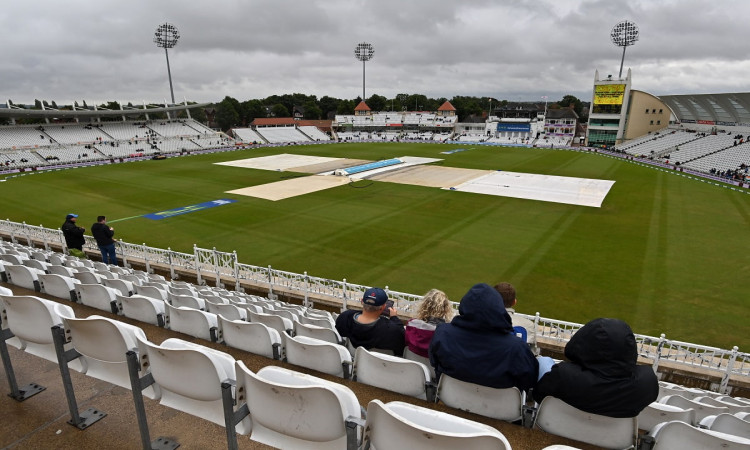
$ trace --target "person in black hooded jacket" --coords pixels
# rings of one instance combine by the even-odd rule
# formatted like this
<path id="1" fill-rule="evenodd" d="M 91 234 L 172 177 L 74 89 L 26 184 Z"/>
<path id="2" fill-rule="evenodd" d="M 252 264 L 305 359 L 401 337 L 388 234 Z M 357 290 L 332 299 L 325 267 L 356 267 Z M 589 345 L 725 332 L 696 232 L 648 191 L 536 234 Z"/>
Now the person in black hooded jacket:
<path id="1" fill-rule="evenodd" d="M 461 300 L 459 307 L 459 314 L 449 323 L 438 325 L 429 348 L 429 357 L 438 378 L 443 374 L 459 380 L 495 388 L 509 388 L 514 386 L 523 391 L 528 391 L 537 382 L 538 363 L 525 341 L 515 335 L 510 317 L 504 307 L 502 296 L 491 286 L 483 283 L 474 285 Z"/>
<path id="2" fill-rule="evenodd" d="M 627 323 L 617 319 L 600 318 L 591 321 L 576 332 L 565 347 L 565 356 L 568 360 L 555 365 L 539 381 L 533 392 L 534 401 L 541 402 L 545 396 L 553 396 L 584 412 L 617 418 L 635 417 L 648 405 L 657 399 L 659 389 L 657 377 L 650 366 L 637 365 L 637 349 L 634 335 Z"/>

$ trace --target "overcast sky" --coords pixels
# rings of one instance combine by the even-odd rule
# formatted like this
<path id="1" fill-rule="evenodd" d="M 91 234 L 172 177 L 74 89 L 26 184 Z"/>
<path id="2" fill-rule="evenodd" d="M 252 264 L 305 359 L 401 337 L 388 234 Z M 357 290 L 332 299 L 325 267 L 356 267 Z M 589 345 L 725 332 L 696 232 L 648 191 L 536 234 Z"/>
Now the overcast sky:
<path id="1" fill-rule="evenodd" d="M 622 51 L 610 42 L 610 30 L 618 21 L 631 20 L 640 27 L 640 40 L 626 51 L 625 66 L 633 69 L 633 88 L 659 95 L 719 92 L 747 92 L 750 72 L 750 0 L 580 0 L 137 0 L 4 0 L 0 12 L 0 33 L 3 37 L 0 95 L 19 103 L 42 99 L 59 102 L 119 100 L 157 102 L 169 98 L 165 53 L 152 42 L 155 27 L 166 21 L 178 26 L 182 37 L 169 54 L 176 98 L 197 101 L 218 101 L 227 94 L 241 100 L 294 92 L 352 98 L 362 94 L 362 65 L 352 54 L 357 43 L 365 40 L 375 47 L 375 56 L 367 65 L 367 96 L 376 93 L 390 98 L 402 92 L 449 98 L 455 95 L 478 95 L 510 100 L 537 100 L 545 94 L 554 101 L 569 93 L 589 102 L 594 72 L 617 75 Z"/>

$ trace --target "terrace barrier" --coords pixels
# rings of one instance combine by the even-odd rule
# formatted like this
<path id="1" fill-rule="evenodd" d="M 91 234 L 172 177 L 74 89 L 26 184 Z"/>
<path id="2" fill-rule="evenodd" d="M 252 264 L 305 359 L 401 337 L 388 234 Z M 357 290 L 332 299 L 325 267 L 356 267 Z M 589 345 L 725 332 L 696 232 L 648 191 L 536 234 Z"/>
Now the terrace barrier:
<path id="1" fill-rule="evenodd" d="M 270 266 L 264 267 L 240 263 L 236 252 L 222 252 L 215 249 L 204 249 L 194 246 L 192 254 L 118 241 L 118 255 L 126 266 L 131 266 L 131 261 L 143 264 L 148 272 L 153 272 L 153 265 L 168 269 L 173 280 L 179 277 L 178 271 L 195 273 L 199 283 L 205 284 L 205 278 L 215 278 L 217 286 L 223 286 L 223 279 L 234 283 L 236 290 L 242 290 L 242 283 L 250 284 L 269 291 L 269 298 L 275 298 L 274 290 L 295 294 L 304 298 L 305 305 L 312 305 L 311 298 L 334 300 L 341 305 L 342 311 L 357 304 L 368 287 L 343 280 L 339 281 L 275 269 Z M 721 376 L 720 391 L 727 392 L 730 376 L 750 377 L 750 353 L 740 352 L 737 345 L 730 350 L 667 339 L 663 333 L 658 337 L 635 334 L 640 358 L 650 361 L 655 371 L 662 365 L 667 363 L 679 366 L 716 372 Z M 0 237 L 5 236 L 14 242 L 33 247 L 42 246 L 47 250 L 66 247 L 61 230 L 53 229 L 0 219 Z M 564 345 L 583 324 L 541 317 L 538 312 L 535 316 L 516 313 L 534 323 L 537 339 L 545 339 Z M 422 296 L 391 290 L 386 286 L 386 290 L 398 309 L 407 312 L 415 313 Z M 95 240 L 87 235 L 84 249 L 94 252 L 98 250 Z M 458 309 L 458 303 L 454 302 L 454 309 Z"/>

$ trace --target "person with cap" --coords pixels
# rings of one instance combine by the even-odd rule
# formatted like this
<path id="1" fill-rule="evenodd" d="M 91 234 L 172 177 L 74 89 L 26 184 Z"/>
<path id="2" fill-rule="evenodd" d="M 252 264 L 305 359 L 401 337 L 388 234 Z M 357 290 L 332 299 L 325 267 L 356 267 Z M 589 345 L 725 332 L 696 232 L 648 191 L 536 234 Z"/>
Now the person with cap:
<path id="1" fill-rule="evenodd" d="M 106 216 L 97 216 L 97 222 L 91 226 L 91 232 L 97 242 L 97 244 L 102 256 L 102 262 L 108 264 L 117 265 L 117 260 L 115 248 L 114 229 L 106 224 Z"/>
<path id="2" fill-rule="evenodd" d="M 429 347 L 429 358 L 438 378 L 444 374 L 459 380 L 484 386 L 501 389 L 515 387 L 522 391 L 527 391 L 534 386 L 537 380 L 539 363 L 525 342 L 515 335 L 510 317 L 505 309 L 503 299 L 495 289 L 487 284 L 481 283 L 473 286 L 464 296 L 459 305 L 459 314 L 448 323 L 438 325 Z"/>
<path id="3" fill-rule="evenodd" d="M 367 349 L 391 350 L 395 356 L 402 356 L 404 347 L 404 327 L 397 315 L 397 309 L 387 306 L 388 296 L 383 289 L 374 287 L 366 290 L 362 300 L 363 308 L 361 312 L 354 310 L 346 310 L 337 317 L 335 326 L 341 336 L 348 338 L 354 348 L 361 346 Z"/>
<path id="4" fill-rule="evenodd" d="M 77 221 L 78 215 L 71 213 L 66 216 L 65 221 L 61 227 L 68 249 L 75 249 L 82 252 L 83 251 L 82 247 L 85 242 L 84 236 L 85 228 L 77 226 Z"/>
<path id="5" fill-rule="evenodd" d="M 554 365 L 549 372 L 541 377 L 533 392 L 533 397 L 536 402 L 540 402 L 547 396 L 553 396 L 576 408 L 589 413 L 618 418 L 636 417 L 650 403 L 656 401 L 659 391 L 658 380 L 650 365 L 637 365 L 638 354 L 635 337 L 628 324 L 619 319 L 599 318 L 591 321 L 575 332 L 565 347 L 564 353 L 567 360 Z"/>

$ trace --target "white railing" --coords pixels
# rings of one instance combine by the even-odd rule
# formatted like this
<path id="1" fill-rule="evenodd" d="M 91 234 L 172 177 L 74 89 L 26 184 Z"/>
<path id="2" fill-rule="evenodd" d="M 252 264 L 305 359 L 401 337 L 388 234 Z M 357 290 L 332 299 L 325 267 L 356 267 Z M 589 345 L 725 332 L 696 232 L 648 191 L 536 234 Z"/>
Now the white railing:
<path id="1" fill-rule="evenodd" d="M 368 287 L 343 280 L 339 281 L 274 269 L 270 266 L 262 267 L 239 263 L 236 252 L 222 252 L 215 249 L 201 249 L 194 245 L 194 253 L 190 254 L 118 241 L 118 255 L 126 266 L 129 260 L 145 264 L 147 272 L 153 272 L 152 264 L 169 268 L 172 279 L 179 277 L 177 270 L 195 272 L 200 282 L 203 276 L 215 277 L 219 285 L 222 279 L 233 279 L 236 290 L 242 290 L 241 282 L 269 290 L 269 297 L 275 297 L 274 289 L 303 296 L 308 306 L 312 297 L 335 299 L 340 302 L 344 311 L 350 304 L 357 304 Z M 750 353 L 739 352 L 736 346 L 730 350 L 677 341 L 669 340 L 663 334 L 659 337 L 635 335 L 640 357 L 651 361 L 655 370 L 663 363 L 683 365 L 722 373 L 721 390 L 726 392 L 730 376 L 750 376 Z M 0 220 L 0 234 L 7 235 L 14 242 L 29 246 L 42 245 L 47 249 L 65 247 L 61 230 L 29 225 L 8 220 Z M 536 337 L 551 340 L 564 345 L 583 324 L 540 317 L 539 312 L 534 316 L 515 313 L 534 322 Z M 385 289 L 399 310 L 415 313 L 422 296 L 390 290 L 386 285 Z M 94 251 L 98 248 L 93 238 L 87 235 L 85 248 Z"/>

